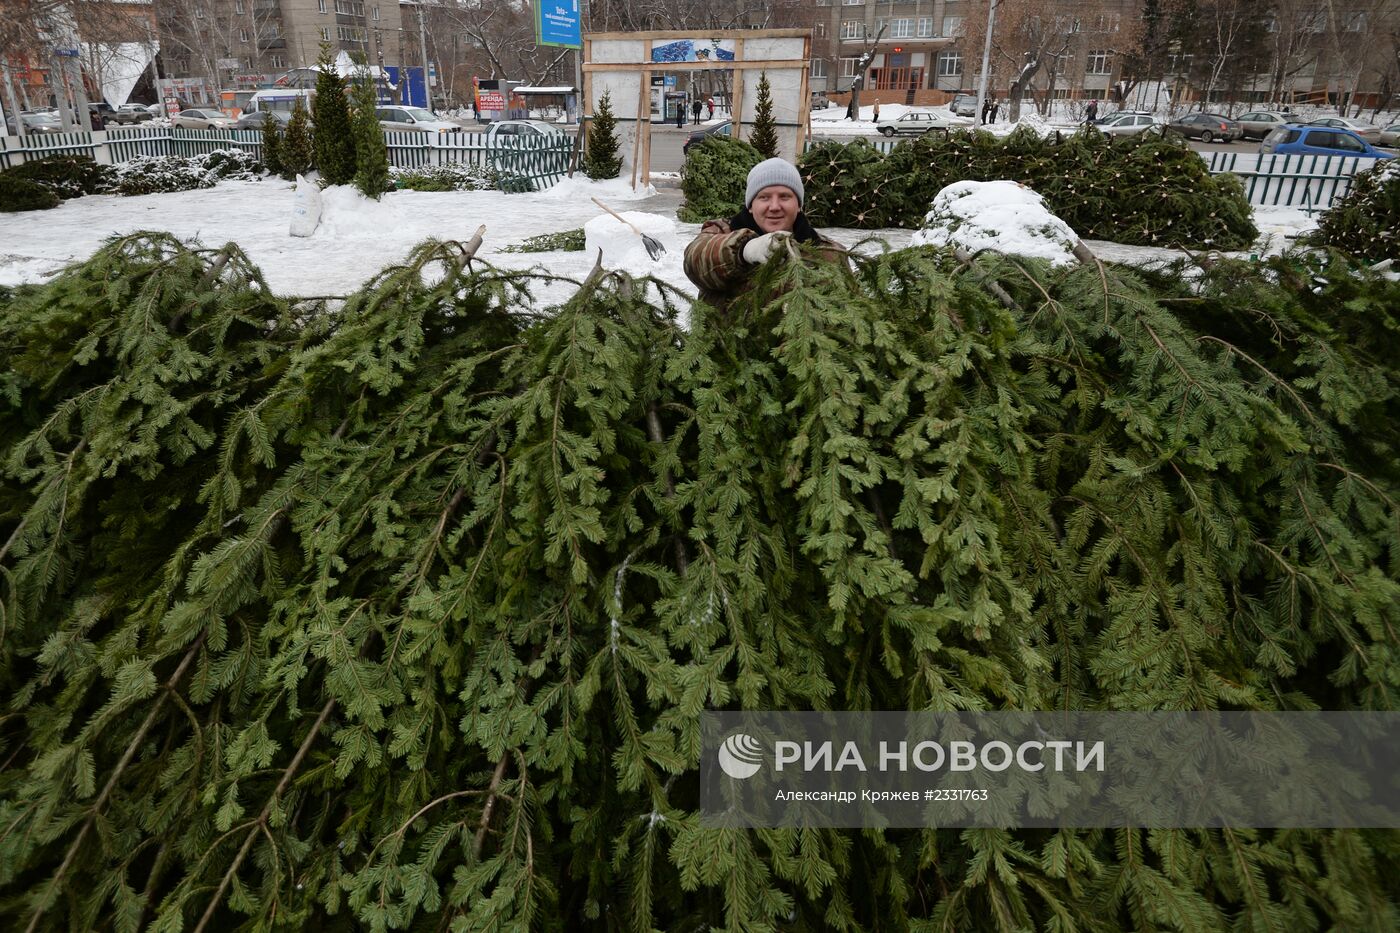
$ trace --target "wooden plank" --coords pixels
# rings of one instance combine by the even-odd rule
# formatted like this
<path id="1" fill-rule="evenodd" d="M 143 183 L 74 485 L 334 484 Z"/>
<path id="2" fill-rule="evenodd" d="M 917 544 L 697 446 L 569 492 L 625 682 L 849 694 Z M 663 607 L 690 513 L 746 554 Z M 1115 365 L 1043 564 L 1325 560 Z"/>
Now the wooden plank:
<path id="1" fill-rule="evenodd" d="M 626 72 L 643 70 L 661 72 L 684 72 L 708 70 L 780 70 L 807 69 L 810 63 L 803 59 L 793 58 L 774 60 L 740 61 L 675 62 L 665 63 L 660 62 L 612 63 L 586 62 L 582 67 L 586 75 L 591 72 Z"/>
<path id="2" fill-rule="evenodd" d="M 584 41 L 599 40 L 625 40 L 629 41 L 642 40 L 669 40 L 702 38 L 707 39 L 734 39 L 740 41 L 744 38 L 789 38 L 810 37 L 812 30 L 801 28 L 782 28 L 780 29 L 746 30 L 719 30 L 715 31 L 703 29 L 662 31 L 589 33 L 584 36 Z"/>
<path id="3" fill-rule="evenodd" d="M 802 69 L 800 81 L 800 93 L 798 105 L 799 123 L 796 134 L 796 139 L 793 160 L 799 159 L 804 150 L 804 143 L 810 132 L 811 95 L 810 90 L 810 67 Z M 811 39 L 809 35 L 804 41 L 803 55 L 809 62 L 811 54 Z"/>
<path id="4" fill-rule="evenodd" d="M 631 187 L 635 190 L 636 186 L 641 136 L 644 125 L 649 131 L 650 75 L 648 71 L 641 74 L 634 139 L 631 179 Z"/>
<path id="5" fill-rule="evenodd" d="M 743 69 L 738 69 L 735 75 L 730 102 L 732 122 L 731 137 L 737 140 L 742 139 L 742 107 L 744 78 Z M 742 57 L 743 49 L 743 38 L 735 39 L 735 55 L 737 59 Z"/>

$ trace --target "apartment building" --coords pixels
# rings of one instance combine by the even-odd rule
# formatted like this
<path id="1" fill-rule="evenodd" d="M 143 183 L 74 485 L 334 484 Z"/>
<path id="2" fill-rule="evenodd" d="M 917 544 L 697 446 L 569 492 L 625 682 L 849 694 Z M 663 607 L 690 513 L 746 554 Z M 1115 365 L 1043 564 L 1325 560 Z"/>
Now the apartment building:
<path id="1" fill-rule="evenodd" d="M 364 56 L 371 63 L 398 66 L 408 37 L 404 37 L 398 0 L 156 0 L 162 43 L 162 72 L 168 77 L 198 77 L 219 88 L 252 88 L 265 84 L 291 69 L 309 67 L 316 62 L 323 42 L 329 44 L 334 54 L 343 51 Z"/>

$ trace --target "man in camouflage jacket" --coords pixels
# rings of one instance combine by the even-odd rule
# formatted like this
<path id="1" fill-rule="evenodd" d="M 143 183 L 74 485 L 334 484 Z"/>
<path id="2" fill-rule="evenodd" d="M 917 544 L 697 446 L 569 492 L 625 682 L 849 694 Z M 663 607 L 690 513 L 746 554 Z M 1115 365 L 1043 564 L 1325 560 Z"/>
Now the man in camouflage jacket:
<path id="1" fill-rule="evenodd" d="M 724 312 L 732 302 L 751 287 L 753 272 L 773 255 L 787 250 L 792 242 L 818 245 L 824 257 L 832 261 L 841 261 L 845 251 L 837 243 L 818 234 L 807 220 L 801 209 L 805 193 L 801 178 L 794 165 L 774 157 L 754 167 L 748 175 L 744 210 L 729 220 L 716 219 L 705 222 L 699 235 L 687 247 L 684 257 L 685 274 L 697 286 L 701 300 Z"/>

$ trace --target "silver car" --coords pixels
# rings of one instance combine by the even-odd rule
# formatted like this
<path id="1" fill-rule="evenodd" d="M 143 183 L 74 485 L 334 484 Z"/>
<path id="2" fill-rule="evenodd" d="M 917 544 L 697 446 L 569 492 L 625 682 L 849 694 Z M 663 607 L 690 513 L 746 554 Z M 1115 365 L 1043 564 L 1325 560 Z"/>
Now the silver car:
<path id="1" fill-rule="evenodd" d="M 1365 141 L 1374 145 L 1379 141 L 1381 129 L 1374 125 L 1360 120 L 1338 117 L 1328 117 L 1309 121 L 1309 125 L 1323 126 L 1350 131 L 1361 137 Z"/>
<path id="2" fill-rule="evenodd" d="M 1098 121 L 1094 126 L 1102 132 L 1111 136 L 1127 136 L 1140 134 L 1153 127 L 1162 125 L 1154 116 L 1148 113 L 1138 113 L 1129 112 L 1112 114 Z"/>
<path id="3" fill-rule="evenodd" d="M 171 119 L 171 127 L 180 127 L 192 129 L 230 129 L 235 122 L 220 111 L 209 109 L 188 109 L 180 112 Z"/>
<path id="4" fill-rule="evenodd" d="M 1400 146 L 1400 123 L 1394 123 L 1381 129 L 1377 145 L 1392 147 Z"/>
<path id="5" fill-rule="evenodd" d="M 878 132 L 887 137 L 898 135 L 921 135 L 934 130 L 946 131 L 952 127 L 966 125 L 966 121 L 955 121 L 942 114 L 929 111 L 910 111 L 893 120 L 881 121 L 877 126 Z"/>
<path id="6" fill-rule="evenodd" d="M 1245 139 L 1262 139 L 1269 135 L 1273 130 L 1290 122 L 1290 116 L 1275 111 L 1257 110 L 1244 113 L 1235 119 L 1240 125 Z"/>

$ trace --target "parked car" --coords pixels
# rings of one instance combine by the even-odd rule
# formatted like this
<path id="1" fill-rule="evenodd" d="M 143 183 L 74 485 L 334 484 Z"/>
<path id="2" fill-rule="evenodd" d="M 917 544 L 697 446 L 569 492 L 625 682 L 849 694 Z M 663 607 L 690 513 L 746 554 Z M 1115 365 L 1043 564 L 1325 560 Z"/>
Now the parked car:
<path id="1" fill-rule="evenodd" d="M 188 109 L 180 112 L 171 119 L 171 126 L 193 129 L 228 129 L 232 127 L 234 121 L 220 111 L 209 109 Z"/>
<path id="2" fill-rule="evenodd" d="M 1323 126 L 1350 131 L 1369 143 L 1374 144 L 1378 142 L 1381 132 L 1380 128 L 1367 122 L 1354 119 L 1338 117 L 1328 117 L 1310 121 L 1308 125 Z"/>
<path id="3" fill-rule="evenodd" d="M 827 109 L 830 105 L 830 101 L 824 92 L 811 92 L 810 110 L 815 111 Z"/>
<path id="4" fill-rule="evenodd" d="M 977 95 L 968 93 L 957 93 L 949 105 L 949 110 L 957 116 L 972 117 L 977 116 Z"/>
<path id="5" fill-rule="evenodd" d="M 1245 112 L 1235 120 L 1240 124 L 1244 139 L 1263 139 L 1276 128 L 1291 122 L 1289 115 L 1274 111 L 1262 110 Z"/>
<path id="6" fill-rule="evenodd" d="M 1163 125 L 1151 113 L 1139 112 L 1115 112 L 1097 121 L 1095 125 L 1101 132 L 1111 136 L 1123 136 L 1138 135 L 1153 127 Z"/>
<path id="7" fill-rule="evenodd" d="M 1311 124 L 1289 124 L 1272 131 L 1260 145 L 1260 154 L 1341 156 L 1359 158 L 1386 159 L 1394 156 L 1375 147 L 1350 130 Z"/>
<path id="8" fill-rule="evenodd" d="M 500 144 L 511 140 L 537 138 L 544 136 L 554 136 L 561 137 L 565 135 L 557 126 L 538 120 L 506 120 L 492 123 L 487 128 L 486 134 L 488 143 Z"/>
<path id="9" fill-rule="evenodd" d="M 899 135 L 922 135 L 933 130 L 947 131 L 950 127 L 966 125 L 963 121 L 956 121 L 942 114 L 930 111 L 909 111 L 895 119 L 882 121 L 876 127 L 881 134 L 888 137 Z"/>
<path id="10" fill-rule="evenodd" d="M 1217 139 L 1223 142 L 1231 142 L 1244 136 L 1240 124 L 1221 114 L 1209 113 L 1194 113 L 1185 115 L 1167 124 L 1168 128 L 1192 139 L 1197 139 L 1203 142 L 1210 142 Z"/>
<path id="11" fill-rule="evenodd" d="M 701 143 L 707 138 L 711 136 L 721 135 L 728 136 L 732 134 L 732 121 L 724 121 L 719 123 L 691 132 L 682 147 L 683 155 L 687 155 L 692 147 Z"/>
<path id="12" fill-rule="evenodd" d="M 290 120 L 290 113 L 280 111 L 260 110 L 243 114 L 234 125 L 234 129 L 247 130 L 253 129 L 262 130 L 269 119 L 273 119 L 283 128 Z"/>
<path id="13" fill-rule="evenodd" d="M 92 129 L 97 130 L 104 129 L 108 123 L 115 123 L 116 109 L 104 101 L 89 102 L 87 106 L 91 117 Z"/>
<path id="14" fill-rule="evenodd" d="M 1400 122 L 1398 122 L 1382 128 L 1379 137 L 1378 144 L 1382 146 L 1393 147 L 1400 146 Z"/>
<path id="15" fill-rule="evenodd" d="M 375 108 L 381 126 L 388 131 L 436 133 L 461 132 L 463 128 L 457 124 L 441 119 L 431 111 L 423 108 L 408 106 Z"/>
<path id="16" fill-rule="evenodd" d="M 128 103 L 117 107 L 112 120 L 121 125 L 133 125 L 152 120 L 155 114 L 148 106 L 140 104 Z"/>
<path id="17" fill-rule="evenodd" d="M 63 131 L 62 124 L 56 112 L 47 111 L 31 112 L 21 112 L 19 119 L 23 126 L 26 133 L 59 133 Z M 11 116 L 6 119 L 8 133 L 17 134 L 15 118 Z"/>

